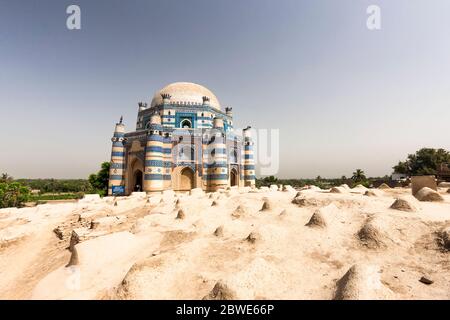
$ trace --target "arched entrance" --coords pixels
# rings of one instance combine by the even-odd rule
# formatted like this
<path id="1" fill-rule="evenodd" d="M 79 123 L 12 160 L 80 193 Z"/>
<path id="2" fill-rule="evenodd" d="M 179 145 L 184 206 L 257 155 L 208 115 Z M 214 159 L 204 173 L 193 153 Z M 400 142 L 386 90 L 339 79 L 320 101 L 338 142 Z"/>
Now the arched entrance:
<path id="1" fill-rule="evenodd" d="M 189 119 L 185 119 L 181 121 L 180 126 L 182 128 L 192 128 L 192 124 L 190 120 Z"/>
<path id="2" fill-rule="evenodd" d="M 192 169 L 188 167 L 181 169 L 180 176 L 180 180 L 179 189 L 185 191 L 195 188 L 194 173 Z"/>
<path id="3" fill-rule="evenodd" d="M 139 188 L 137 188 L 138 184 L 140 186 L 140 191 L 143 191 L 143 187 L 144 165 L 142 160 L 133 155 L 130 158 L 130 163 L 127 167 L 126 191 L 127 194 L 131 194 L 133 192 L 137 191 Z"/>
<path id="4" fill-rule="evenodd" d="M 237 172 L 235 168 L 233 168 L 232 170 L 231 168 L 230 177 L 230 186 L 237 186 L 238 184 L 238 176 Z"/>
<path id="5" fill-rule="evenodd" d="M 143 174 L 141 170 L 137 170 L 134 172 L 133 179 L 133 191 L 140 192 L 143 190 Z"/>

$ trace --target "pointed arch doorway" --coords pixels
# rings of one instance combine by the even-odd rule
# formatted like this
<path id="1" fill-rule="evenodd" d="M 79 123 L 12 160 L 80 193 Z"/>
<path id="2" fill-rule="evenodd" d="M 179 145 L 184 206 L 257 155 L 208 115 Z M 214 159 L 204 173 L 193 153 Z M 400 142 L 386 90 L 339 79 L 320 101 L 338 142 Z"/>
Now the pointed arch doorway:
<path id="1" fill-rule="evenodd" d="M 141 192 L 143 187 L 143 172 L 139 169 L 135 171 L 133 177 L 133 191 L 136 192 Z"/>
<path id="2" fill-rule="evenodd" d="M 196 176 L 194 171 L 191 167 L 187 166 L 179 166 L 174 169 L 172 175 L 172 186 L 174 191 L 189 191 L 194 188 L 196 187 Z"/>
<path id="3" fill-rule="evenodd" d="M 237 186 L 238 184 L 238 174 L 236 169 L 234 167 L 232 170 L 231 168 L 230 175 L 230 186 Z"/>
<path id="4" fill-rule="evenodd" d="M 192 169 L 188 167 L 186 167 L 182 169 L 180 173 L 180 190 L 187 191 L 192 189 L 195 188 L 194 173 Z"/>

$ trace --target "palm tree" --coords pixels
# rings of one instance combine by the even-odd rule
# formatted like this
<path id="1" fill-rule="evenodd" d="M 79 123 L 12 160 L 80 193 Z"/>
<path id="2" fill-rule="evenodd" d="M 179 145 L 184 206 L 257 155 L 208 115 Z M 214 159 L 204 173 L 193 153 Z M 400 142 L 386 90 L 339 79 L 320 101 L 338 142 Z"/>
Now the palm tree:
<path id="1" fill-rule="evenodd" d="M 351 179 L 355 182 L 358 182 L 363 181 L 367 179 L 363 170 L 359 169 L 355 169 L 357 170 L 354 173 L 353 171 L 353 175 Z"/>
<path id="2" fill-rule="evenodd" d="M 12 181 L 13 179 L 11 175 L 10 177 L 10 175 L 6 173 L 2 173 L 1 176 L 0 180 L 1 182 L 5 182 Z"/>

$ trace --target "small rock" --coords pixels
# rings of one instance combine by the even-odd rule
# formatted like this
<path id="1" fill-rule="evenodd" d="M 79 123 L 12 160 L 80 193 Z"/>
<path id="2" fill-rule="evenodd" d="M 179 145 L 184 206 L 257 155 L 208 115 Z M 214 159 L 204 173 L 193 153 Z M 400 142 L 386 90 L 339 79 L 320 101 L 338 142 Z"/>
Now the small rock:
<path id="1" fill-rule="evenodd" d="M 185 214 L 183 210 L 181 208 L 178 212 L 176 219 L 183 219 L 185 218 Z"/>
<path id="2" fill-rule="evenodd" d="M 96 229 L 100 224 L 100 222 L 96 221 L 92 221 L 90 225 L 90 229 Z"/>
<path id="3" fill-rule="evenodd" d="M 214 232 L 214 235 L 218 237 L 222 237 L 224 232 L 224 230 L 223 226 L 219 226 L 219 228 L 218 226 Z"/>
<path id="4" fill-rule="evenodd" d="M 254 232 L 252 232 L 247 236 L 246 240 L 251 243 L 253 244 L 257 241 L 259 241 L 260 237 L 258 233 Z"/>
<path id="5" fill-rule="evenodd" d="M 418 280 L 421 282 L 427 285 L 431 285 L 430 284 L 434 283 L 434 281 L 430 279 L 431 278 L 427 276 L 423 276 Z"/>
<path id="6" fill-rule="evenodd" d="M 65 234 L 63 228 L 60 226 L 56 227 L 58 228 L 53 229 L 53 231 L 60 240 L 63 240 L 65 236 Z"/>
<path id="7" fill-rule="evenodd" d="M 441 247 L 445 250 L 446 250 L 450 251 L 450 226 L 445 228 L 438 233 L 438 241 Z"/>
<path id="8" fill-rule="evenodd" d="M 203 300 L 235 300 L 236 298 L 236 293 L 231 289 L 224 283 L 220 281 L 216 283 L 214 287 L 209 294 L 204 297 L 203 296 Z"/>

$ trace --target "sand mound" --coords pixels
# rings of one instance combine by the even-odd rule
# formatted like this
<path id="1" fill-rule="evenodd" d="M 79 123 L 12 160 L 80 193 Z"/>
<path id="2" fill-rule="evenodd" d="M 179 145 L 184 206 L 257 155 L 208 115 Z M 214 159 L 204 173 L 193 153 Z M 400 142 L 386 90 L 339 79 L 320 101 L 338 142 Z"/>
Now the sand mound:
<path id="1" fill-rule="evenodd" d="M 346 188 L 342 187 L 333 187 L 330 189 L 330 193 L 344 193 L 348 190 Z"/>
<path id="2" fill-rule="evenodd" d="M 283 187 L 283 191 L 286 192 L 295 192 L 295 189 L 290 185 L 284 185 Z"/>
<path id="3" fill-rule="evenodd" d="M 443 182 L 439 183 L 438 187 L 445 188 L 450 188 L 450 182 Z"/>
<path id="4" fill-rule="evenodd" d="M 216 283 L 214 287 L 209 294 L 204 297 L 203 296 L 203 300 L 235 300 L 236 298 L 236 293 L 232 290 L 224 283 L 220 281 Z"/>
<path id="5" fill-rule="evenodd" d="M 369 189 L 364 186 L 360 184 L 359 184 L 356 186 L 352 189 L 350 189 L 354 192 L 359 192 L 363 193 L 367 191 L 369 191 L 367 190 Z"/>
<path id="6" fill-rule="evenodd" d="M 113 198 L 98 204 L 74 205 L 66 210 L 62 205 L 18 209 L 0 220 L 0 240 L 10 232 L 27 231 L 28 235 L 0 250 L 0 299 L 30 299 L 32 291 L 36 286 L 34 298 L 64 299 L 200 299 L 209 295 L 218 282 L 232 290 L 238 299 L 294 299 L 365 298 L 370 294 L 351 291 L 353 278 L 340 282 L 338 296 L 336 281 L 342 278 L 352 265 L 374 263 L 383 268 L 382 283 L 394 291 L 396 299 L 450 299 L 448 268 L 449 234 L 448 211 L 450 196 L 439 190 L 447 202 L 420 202 L 412 196 L 411 189 L 396 188 L 388 191 L 373 190 L 379 197 L 373 198 L 346 191 L 341 194 L 304 190 L 298 200 L 299 205 L 290 203 L 297 192 L 237 193 L 231 198 L 225 198 L 225 191 L 218 192 L 223 198 L 218 206 L 210 206 L 216 198 L 199 197 L 178 193 L 182 203 L 179 208 L 173 208 L 177 197 L 165 198 L 165 205 L 160 205 L 161 194 L 150 194 L 153 201 L 150 205 L 123 197 L 117 197 L 118 207 L 112 207 Z M 406 199 L 420 214 L 405 212 L 388 208 L 396 198 Z M 83 240 L 74 246 L 70 267 L 65 267 L 71 258 L 71 252 L 67 250 L 69 238 L 66 232 L 75 230 L 78 239 Z M 260 212 L 263 197 L 267 197 L 276 205 L 272 211 Z M 424 275 L 429 275 L 434 283 L 428 286 L 418 281 Z M 179 209 L 187 213 L 184 220 L 175 220 Z M 77 290 L 67 289 L 67 282 L 76 283 L 80 280 Z M 62 235 L 64 240 L 59 240 L 52 231 L 56 226 Z M 233 210 L 245 216 L 237 219 L 232 216 Z M 211 297 L 224 295 L 219 287 Z M 115 224 L 121 214 L 126 217 L 121 224 Z M 85 211 L 84 223 L 78 221 L 79 215 Z M 100 223 L 90 230 L 90 222 Z M 375 292 L 372 297 L 379 298 L 384 296 Z M 300 206 L 309 202 L 318 206 Z"/>
<path id="7" fill-rule="evenodd" d="M 298 197 L 303 195 L 302 191 L 298 191 L 295 196 L 294 198 Z"/>
<path id="8" fill-rule="evenodd" d="M 320 203 L 317 199 L 311 198 L 297 197 L 292 200 L 293 205 L 294 204 L 296 204 L 301 207 L 310 206 L 319 206 L 320 204 Z"/>
<path id="9" fill-rule="evenodd" d="M 213 202 L 212 200 L 211 206 L 218 206 L 219 204 L 215 199 Z"/>
<path id="10" fill-rule="evenodd" d="M 248 213 L 248 211 L 244 206 L 240 205 L 233 211 L 234 212 L 230 215 L 235 218 L 239 218 L 247 215 Z"/>
<path id="11" fill-rule="evenodd" d="M 442 196 L 437 192 L 428 187 L 424 187 L 417 192 L 415 196 L 419 201 L 434 202 L 440 202 L 444 200 Z"/>
<path id="12" fill-rule="evenodd" d="M 319 210 L 317 210 L 312 216 L 306 226 L 312 227 L 316 227 L 323 228 L 327 226 L 326 220 L 321 211 Z"/>
<path id="13" fill-rule="evenodd" d="M 392 292 L 382 284 L 380 276 L 380 268 L 375 265 L 355 264 L 347 272 L 337 283 L 337 288 L 335 296 L 335 299 L 340 300 L 369 300 L 388 299 L 392 296 Z"/>
<path id="14" fill-rule="evenodd" d="M 313 227 L 323 228 L 331 224 L 331 222 L 335 219 L 339 212 L 339 209 L 334 204 L 330 204 L 321 208 L 320 208 L 314 212 L 306 226 Z"/>
<path id="15" fill-rule="evenodd" d="M 377 197 L 377 194 L 372 190 L 368 190 L 363 194 L 366 196 L 373 197 Z"/>
<path id="16" fill-rule="evenodd" d="M 387 247 L 387 243 L 389 239 L 387 235 L 385 234 L 384 230 L 385 228 L 382 222 L 379 218 L 368 218 L 363 226 L 359 231 L 357 235 L 362 244 L 366 247 L 370 249 L 378 249 Z"/>
<path id="17" fill-rule="evenodd" d="M 396 199 L 392 205 L 389 207 L 392 209 L 408 212 L 412 212 L 416 211 L 415 209 L 407 200 L 403 199 Z"/>
<path id="18" fill-rule="evenodd" d="M 377 188 L 380 189 L 391 189 L 391 187 L 385 183 L 383 183 Z"/>
<path id="19" fill-rule="evenodd" d="M 348 190 L 352 189 L 346 184 L 342 184 L 338 187 Z"/>
<path id="20" fill-rule="evenodd" d="M 271 184 L 269 188 L 270 190 L 271 191 L 278 191 L 279 189 L 279 187 L 277 185 L 273 184 L 272 185 Z"/>
<path id="21" fill-rule="evenodd" d="M 306 190 L 315 191 L 319 191 L 322 189 L 314 185 L 307 185 L 305 186 L 300 188 L 299 190 L 301 191 Z"/>
<path id="22" fill-rule="evenodd" d="M 273 209 L 274 207 L 273 203 L 268 198 L 264 198 L 263 200 L 264 202 L 260 210 L 261 211 L 269 211 Z"/>
<path id="23" fill-rule="evenodd" d="M 447 191 L 447 193 L 450 193 L 450 187 Z"/>

